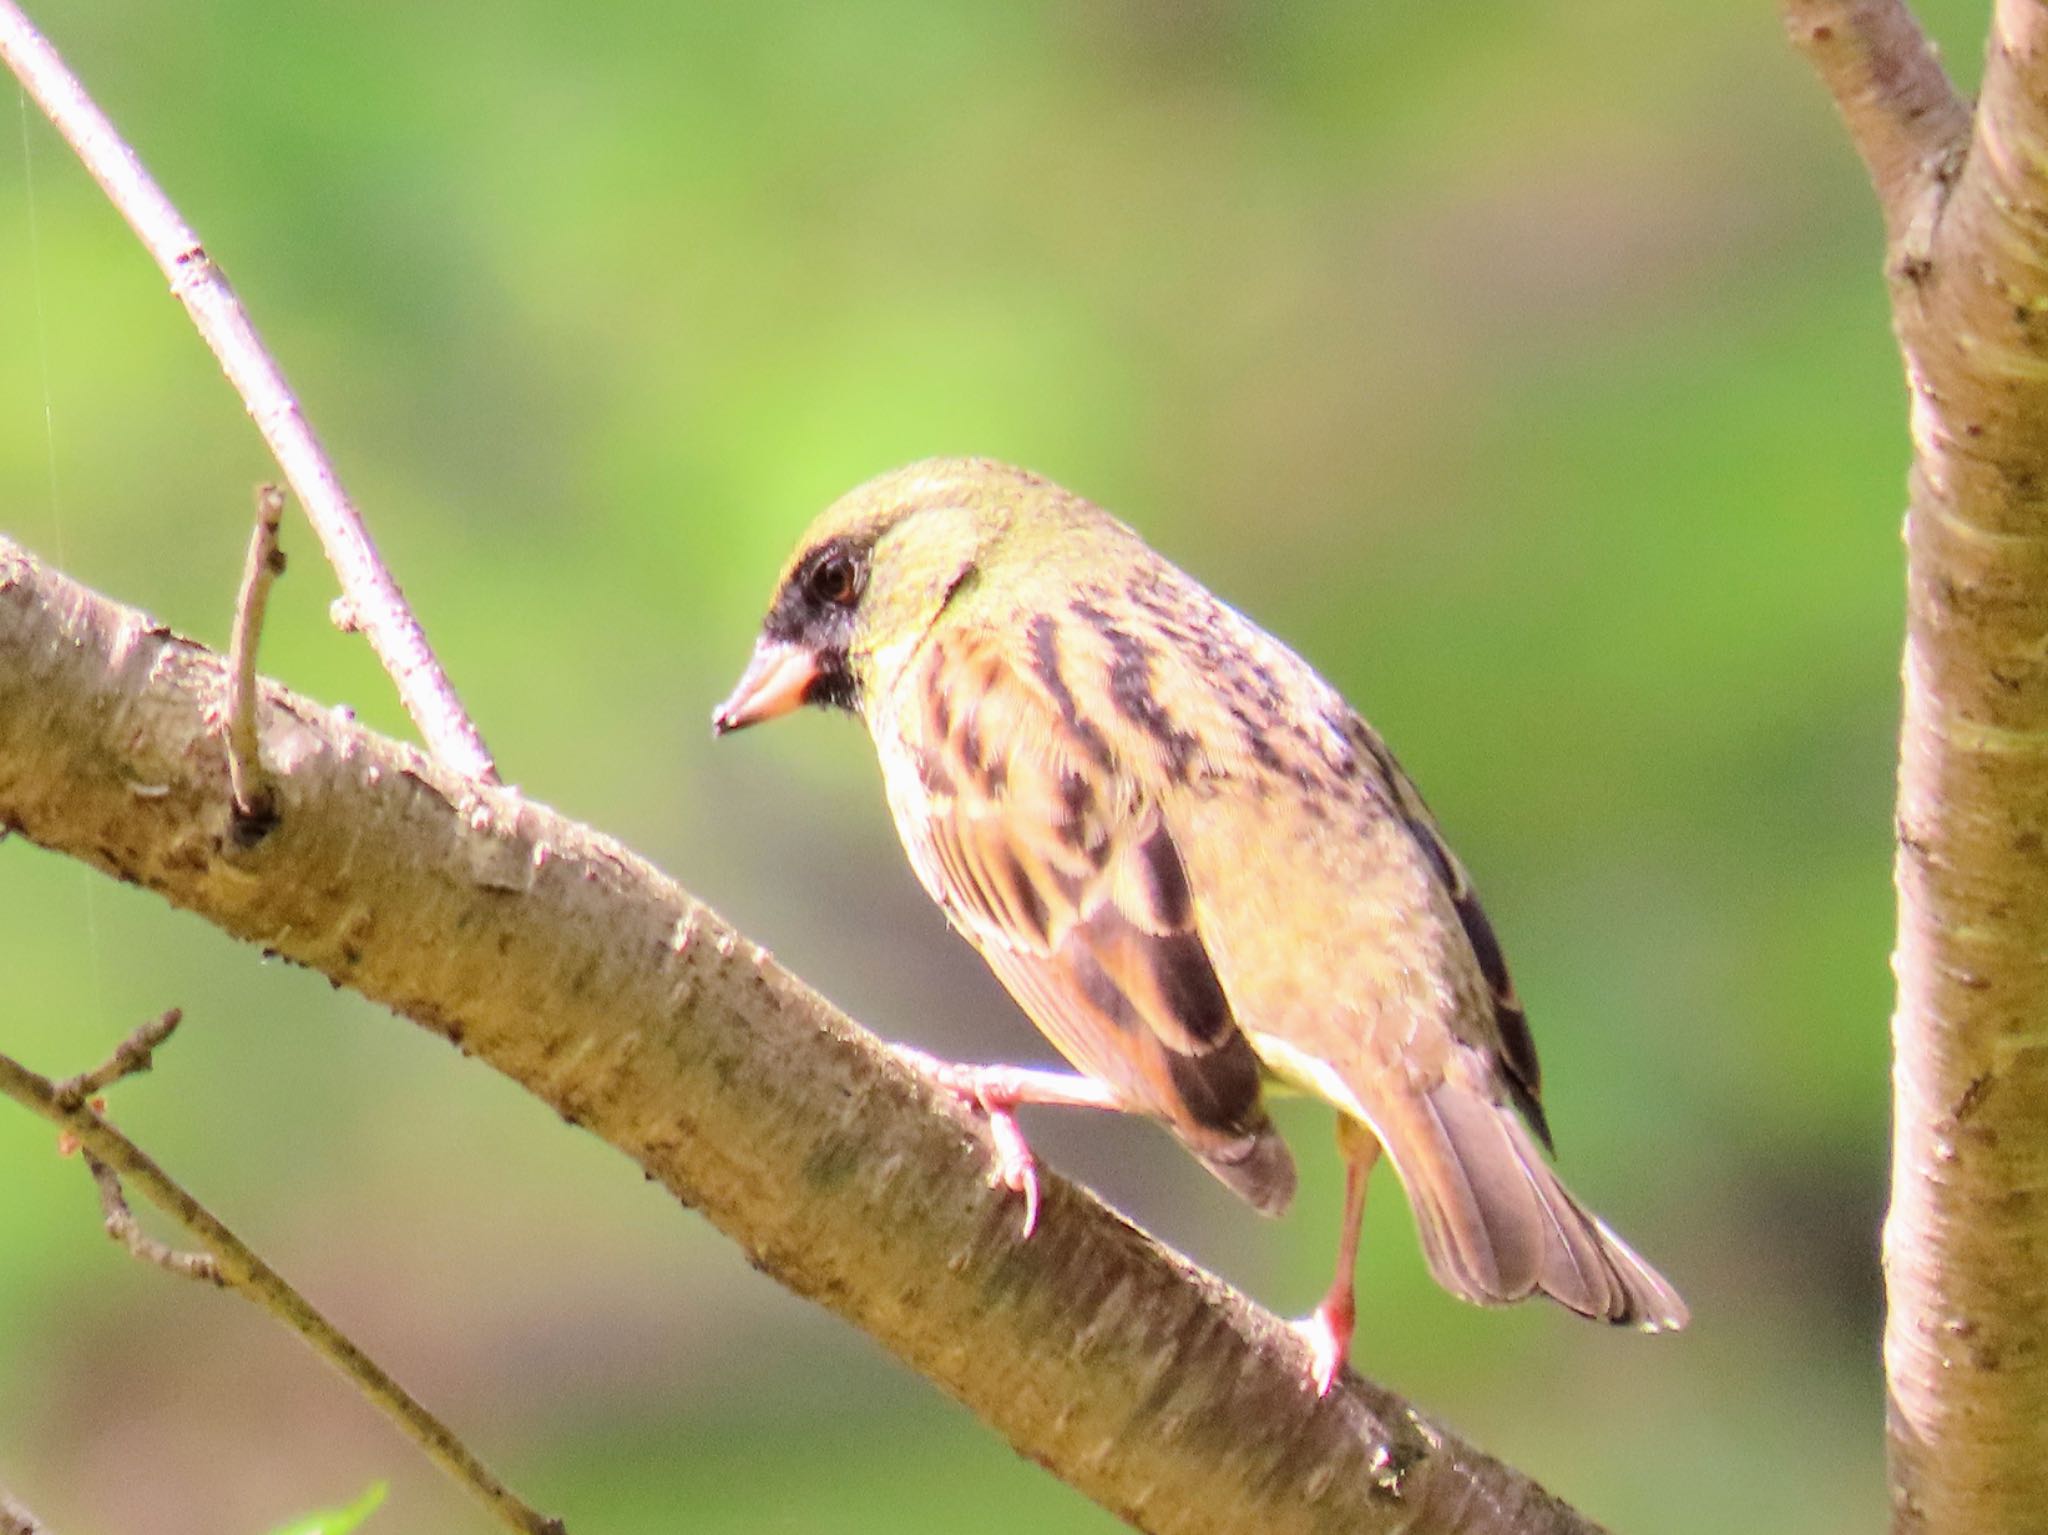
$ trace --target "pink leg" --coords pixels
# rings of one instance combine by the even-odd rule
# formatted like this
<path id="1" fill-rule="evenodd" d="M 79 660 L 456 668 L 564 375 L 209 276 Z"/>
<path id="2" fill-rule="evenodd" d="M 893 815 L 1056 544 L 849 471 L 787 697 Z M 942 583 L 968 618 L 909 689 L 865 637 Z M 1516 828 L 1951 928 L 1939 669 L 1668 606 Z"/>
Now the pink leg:
<path id="1" fill-rule="evenodd" d="M 1030 1104 L 1120 1110 L 1124 1107 L 1105 1083 L 1077 1074 L 1010 1066 L 973 1066 L 941 1061 L 921 1051 L 898 1045 L 897 1052 L 939 1088 L 973 1104 L 987 1116 L 994 1146 L 996 1166 L 992 1182 L 1024 1196 L 1023 1235 L 1028 1238 L 1034 1231 L 1040 1202 L 1034 1157 L 1014 1115 L 1016 1106 Z"/>
<path id="2" fill-rule="evenodd" d="M 1337 1139 L 1346 1164 L 1346 1182 L 1336 1270 L 1330 1289 L 1311 1315 L 1296 1324 L 1309 1344 L 1311 1356 L 1310 1379 L 1319 1397 L 1327 1394 L 1347 1362 L 1355 1321 L 1355 1270 L 1367 1185 L 1380 1153 L 1379 1143 L 1365 1128 L 1340 1117 Z"/>

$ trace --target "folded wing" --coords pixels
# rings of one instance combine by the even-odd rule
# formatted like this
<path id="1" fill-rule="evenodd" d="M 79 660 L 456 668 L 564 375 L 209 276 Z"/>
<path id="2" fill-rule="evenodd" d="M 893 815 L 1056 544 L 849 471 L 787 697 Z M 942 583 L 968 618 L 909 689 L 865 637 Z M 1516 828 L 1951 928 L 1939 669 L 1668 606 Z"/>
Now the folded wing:
<path id="1" fill-rule="evenodd" d="M 1284 1209 L 1295 1185 L 1294 1164 L 1261 1105 L 1261 1064 L 1240 1030 L 1198 931 L 1184 863 L 1158 810 L 1060 686 L 1057 663 L 1025 669 L 1012 662 L 993 636 L 968 632 L 932 638 L 912 677 L 918 692 L 897 756 L 883 753 L 899 829 L 921 879 L 1043 1033 L 1075 1066 L 1113 1087 L 1129 1108 L 1161 1119 L 1214 1174 L 1263 1212 Z"/>

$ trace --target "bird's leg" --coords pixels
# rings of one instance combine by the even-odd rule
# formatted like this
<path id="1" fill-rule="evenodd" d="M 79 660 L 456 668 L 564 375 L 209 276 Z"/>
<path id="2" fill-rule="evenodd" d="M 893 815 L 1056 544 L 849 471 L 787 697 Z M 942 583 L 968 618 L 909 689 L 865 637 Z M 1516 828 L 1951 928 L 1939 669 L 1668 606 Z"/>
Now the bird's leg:
<path id="1" fill-rule="evenodd" d="M 936 1086 L 974 1105 L 986 1115 L 994 1144 L 996 1168 L 991 1182 L 1024 1196 L 1023 1235 L 1028 1238 L 1035 1228 L 1040 1203 L 1035 1158 L 1013 1113 L 1022 1103 L 1117 1110 L 1123 1107 L 1107 1084 L 1079 1074 L 1003 1065 L 967 1065 L 943 1061 L 915 1049 L 897 1045 L 898 1054 Z"/>
<path id="2" fill-rule="evenodd" d="M 1355 1269 L 1368 1181 L 1380 1155 L 1380 1143 L 1368 1128 L 1340 1115 L 1336 1134 L 1347 1172 L 1336 1269 L 1330 1289 L 1311 1315 L 1295 1325 L 1308 1341 L 1311 1354 L 1310 1377 L 1318 1396 L 1327 1395 L 1347 1361 L 1355 1320 Z"/>

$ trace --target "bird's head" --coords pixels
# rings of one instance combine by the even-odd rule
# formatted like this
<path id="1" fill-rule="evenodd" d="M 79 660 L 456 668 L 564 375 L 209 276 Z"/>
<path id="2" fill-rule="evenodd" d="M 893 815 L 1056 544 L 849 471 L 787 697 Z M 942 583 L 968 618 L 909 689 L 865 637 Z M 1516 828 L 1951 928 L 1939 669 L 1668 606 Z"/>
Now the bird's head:
<path id="1" fill-rule="evenodd" d="M 1043 504 L 1068 498 L 1034 474 L 988 460 L 934 458 L 882 476 L 854 490 L 825 511 L 806 532 L 779 580 L 750 661 L 731 695 L 713 713 L 714 730 L 720 735 L 811 704 L 860 712 L 891 685 L 947 605 L 1003 556 L 1019 519 L 1032 522 Z"/>

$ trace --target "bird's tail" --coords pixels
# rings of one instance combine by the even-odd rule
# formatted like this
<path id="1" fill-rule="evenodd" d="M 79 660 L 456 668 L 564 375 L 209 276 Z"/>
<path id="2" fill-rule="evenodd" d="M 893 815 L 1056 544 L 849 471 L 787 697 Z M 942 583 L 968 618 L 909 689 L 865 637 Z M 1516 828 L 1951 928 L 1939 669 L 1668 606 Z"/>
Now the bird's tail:
<path id="1" fill-rule="evenodd" d="M 1385 1125 L 1383 1137 L 1416 1212 L 1422 1248 L 1436 1279 L 1452 1292 L 1481 1305 L 1505 1304 L 1542 1292 L 1582 1316 L 1652 1332 L 1681 1329 L 1689 1319 L 1688 1309 L 1672 1286 L 1566 1189 L 1513 1109 L 1449 1081 L 1391 1111 L 1407 1123 Z"/>

